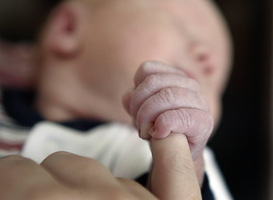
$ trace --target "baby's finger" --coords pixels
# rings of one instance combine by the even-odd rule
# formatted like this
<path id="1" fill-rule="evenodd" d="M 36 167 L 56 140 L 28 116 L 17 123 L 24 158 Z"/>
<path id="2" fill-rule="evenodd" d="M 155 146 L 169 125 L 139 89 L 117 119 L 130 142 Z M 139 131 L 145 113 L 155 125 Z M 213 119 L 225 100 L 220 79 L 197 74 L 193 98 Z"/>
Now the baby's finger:
<path id="1" fill-rule="evenodd" d="M 163 113 L 158 116 L 154 123 L 153 129 L 149 131 L 153 138 L 163 138 L 167 136 L 172 132 L 177 133 L 182 133 L 186 135 L 191 149 L 193 158 L 194 160 L 201 154 L 202 150 L 209 138 L 214 126 L 214 121 L 210 113 L 208 112 L 195 109 L 187 109 L 183 108 L 183 109 L 170 110 Z"/>
<path id="2" fill-rule="evenodd" d="M 182 88 L 179 88 L 175 87 L 177 88 L 167 88 L 163 89 L 159 92 L 147 99 L 141 106 L 137 112 L 136 119 L 139 128 L 148 123 L 154 122 L 157 117 L 162 113 L 168 110 L 178 109 L 183 108 L 192 108 L 200 110 L 209 111 L 209 107 L 207 103 L 202 94 L 186 89 Z"/>
<path id="3" fill-rule="evenodd" d="M 184 75 L 182 75 L 174 73 L 157 73 L 159 74 L 154 74 L 146 76 L 146 77 L 138 86 L 134 91 L 131 98 L 132 100 L 130 104 L 130 114 L 136 117 L 136 114 L 143 102 L 151 96 L 155 94 L 161 90 L 165 88 L 179 87 L 191 90 L 196 92 L 200 92 L 202 90 L 201 89 L 198 83 L 194 80 Z"/>
<path id="4" fill-rule="evenodd" d="M 157 73 L 175 73 L 183 75 L 187 75 L 185 73 L 177 68 L 173 67 L 170 66 L 158 61 L 147 61 L 143 63 L 142 63 L 137 71 L 135 77 L 134 76 L 134 81 L 136 88 L 146 77 L 146 76 Z"/>

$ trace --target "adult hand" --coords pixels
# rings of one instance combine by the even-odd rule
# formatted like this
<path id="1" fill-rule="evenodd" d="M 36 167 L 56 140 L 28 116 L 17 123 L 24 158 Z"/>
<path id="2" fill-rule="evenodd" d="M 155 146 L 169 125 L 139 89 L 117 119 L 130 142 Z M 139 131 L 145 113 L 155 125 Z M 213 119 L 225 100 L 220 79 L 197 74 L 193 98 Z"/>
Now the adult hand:
<path id="1" fill-rule="evenodd" d="M 187 142 L 186 137 L 181 134 L 173 134 L 163 140 L 151 140 L 151 146 L 154 158 L 154 162 L 149 184 L 150 191 L 132 180 L 117 178 L 112 175 L 104 166 L 95 160 L 64 152 L 60 152 L 52 154 L 39 165 L 29 159 L 17 156 L 10 156 L 0 159 L 0 199 L 7 200 L 76 200 L 83 200 L 87 199 L 98 200 L 113 200 L 117 199 L 136 200 L 151 200 L 160 199 L 164 200 L 187 199 L 201 199 L 199 187 L 196 178 L 189 148 Z"/>
<path id="2" fill-rule="evenodd" d="M 7 200 L 76 200 L 74 199 L 81 200 L 89 199 L 96 200 L 102 200 L 107 199 L 112 200 L 119 199 L 138 200 L 142 199 L 153 200 L 157 199 L 150 192 L 136 182 L 125 179 L 116 178 L 101 164 L 95 160 L 64 152 L 59 152 L 51 155 L 47 158 L 39 165 L 31 160 L 17 156 L 10 156 L 0 160 L 0 199 Z"/>

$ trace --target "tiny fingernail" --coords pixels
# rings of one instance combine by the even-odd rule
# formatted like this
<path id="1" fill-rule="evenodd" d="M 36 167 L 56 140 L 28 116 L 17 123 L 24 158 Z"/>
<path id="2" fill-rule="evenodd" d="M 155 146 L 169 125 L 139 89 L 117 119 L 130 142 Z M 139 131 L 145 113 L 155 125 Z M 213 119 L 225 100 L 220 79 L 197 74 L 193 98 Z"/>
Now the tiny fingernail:
<path id="1" fill-rule="evenodd" d="M 155 135 L 155 130 L 153 126 L 148 132 L 150 136 L 154 137 Z"/>
<path id="2" fill-rule="evenodd" d="M 141 127 L 140 133 L 140 137 L 144 139 L 148 139 L 150 137 L 149 132 L 149 131 L 152 127 L 152 123 L 145 123 L 147 124 L 143 124 Z"/>

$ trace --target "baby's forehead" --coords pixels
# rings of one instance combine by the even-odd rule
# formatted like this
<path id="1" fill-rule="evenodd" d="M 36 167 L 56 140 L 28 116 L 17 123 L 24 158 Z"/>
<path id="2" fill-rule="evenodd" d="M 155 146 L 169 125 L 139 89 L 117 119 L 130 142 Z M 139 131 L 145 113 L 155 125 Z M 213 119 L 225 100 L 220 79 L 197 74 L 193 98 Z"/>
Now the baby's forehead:
<path id="1" fill-rule="evenodd" d="M 98 12 L 102 11 L 114 13 L 125 14 L 125 13 L 129 16 L 131 11 L 131 15 L 135 18 L 141 17 L 142 18 L 146 17 L 159 15 L 164 14 L 173 14 L 175 9 L 171 9 L 169 8 L 176 7 L 183 8 L 184 4 L 183 2 L 190 1 L 192 0 L 75 0 L 78 1 L 84 1 L 88 3 L 91 8 L 92 11 L 97 13 Z M 144 14 L 142 17 L 138 15 L 142 14 Z"/>
<path id="2" fill-rule="evenodd" d="M 117 6 L 115 7 L 125 8 L 129 6 L 142 6 L 143 8 L 145 7 L 156 6 L 162 4 L 162 2 L 179 1 L 181 0 L 75 0 L 78 1 L 82 1 L 87 2 L 90 6 L 94 6 L 98 8 L 98 6 L 101 6 L 101 8 L 106 7 L 110 5 Z"/>
<path id="3" fill-rule="evenodd" d="M 210 0 L 74 0 L 77 1 L 81 1 L 88 2 L 91 9 L 91 14 L 99 13 L 103 15 L 113 14 L 114 17 L 109 20 L 118 20 L 117 15 L 120 17 L 124 16 L 128 18 L 128 20 L 135 19 L 143 19 L 147 18 L 147 20 L 152 19 L 166 19 L 171 18 L 177 21 L 183 21 L 189 24 L 193 22 L 193 24 L 197 21 L 205 21 L 213 24 L 214 28 L 221 29 L 224 24 L 222 18 L 218 9 L 216 5 Z"/>
<path id="4" fill-rule="evenodd" d="M 213 11 L 215 11 L 215 8 L 213 4 L 210 0 L 76 0 L 74 1 L 79 1 L 86 2 L 91 8 L 96 10 L 97 11 L 101 10 L 106 8 L 110 10 L 116 9 L 120 10 L 121 9 L 125 10 L 128 9 L 132 9 L 137 10 L 141 12 L 149 12 L 152 14 L 159 12 L 177 13 L 182 12 L 183 12 L 184 8 L 189 7 L 190 7 L 190 9 L 194 10 L 198 9 L 203 6 L 212 8 Z"/>
<path id="5" fill-rule="evenodd" d="M 76 0 L 74 1 L 80 1 L 88 4 L 88 6 L 90 9 L 90 13 L 95 14 L 100 14 L 98 13 L 109 15 L 107 14 L 120 15 L 127 15 L 128 18 L 130 15 L 134 18 L 144 18 L 148 16 L 158 15 L 156 14 L 158 13 L 162 13 L 166 12 L 162 8 L 161 3 L 167 0 Z M 175 0 L 168 0 L 169 1 L 177 1 Z M 116 18 L 111 19 L 116 21 Z"/>

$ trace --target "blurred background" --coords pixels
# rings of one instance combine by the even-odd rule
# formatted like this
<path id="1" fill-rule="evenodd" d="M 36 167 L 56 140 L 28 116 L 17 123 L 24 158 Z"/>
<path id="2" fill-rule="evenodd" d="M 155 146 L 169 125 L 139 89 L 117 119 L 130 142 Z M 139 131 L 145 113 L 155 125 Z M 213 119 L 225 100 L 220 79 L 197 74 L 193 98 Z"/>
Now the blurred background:
<path id="1" fill-rule="evenodd" d="M 271 102 L 273 97 L 272 80 L 271 75 L 273 66 L 272 51 L 273 41 L 272 10 L 273 12 L 272 0 L 216 0 L 216 2 L 222 10 L 231 30 L 235 48 L 234 57 L 234 65 L 229 84 L 223 98 L 223 117 L 217 132 L 208 145 L 214 150 L 216 158 L 231 192 L 236 200 L 273 200 L 273 179 L 272 172 L 273 166 L 272 153 L 271 155 L 273 143 L 272 140 L 273 136 L 272 129 L 273 115 Z M 0 0 L 0 38 L 15 43 L 23 41 L 33 41 L 35 33 L 39 27 L 40 23 L 44 18 L 44 14 L 49 7 L 44 4 L 42 0 Z"/>
<path id="2" fill-rule="evenodd" d="M 218 162 L 224 175 L 230 189 L 235 199 L 242 200 L 256 200 L 273 199 L 272 170 L 273 169 L 272 160 L 272 130 L 271 125 L 273 121 L 271 116 L 272 90 L 271 86 L 272 78 L 272 40 L 273 36 L 272 27 L 272 0 L 218 0 L 216 1 L 222 10 L 229 24 L 233 37 L 235 50 L 234 69 L 229 84 L 224 96 L 223 117 L 219 128 L 214 138 L 210 141 L 209 145 L 213 148 Z"/>

